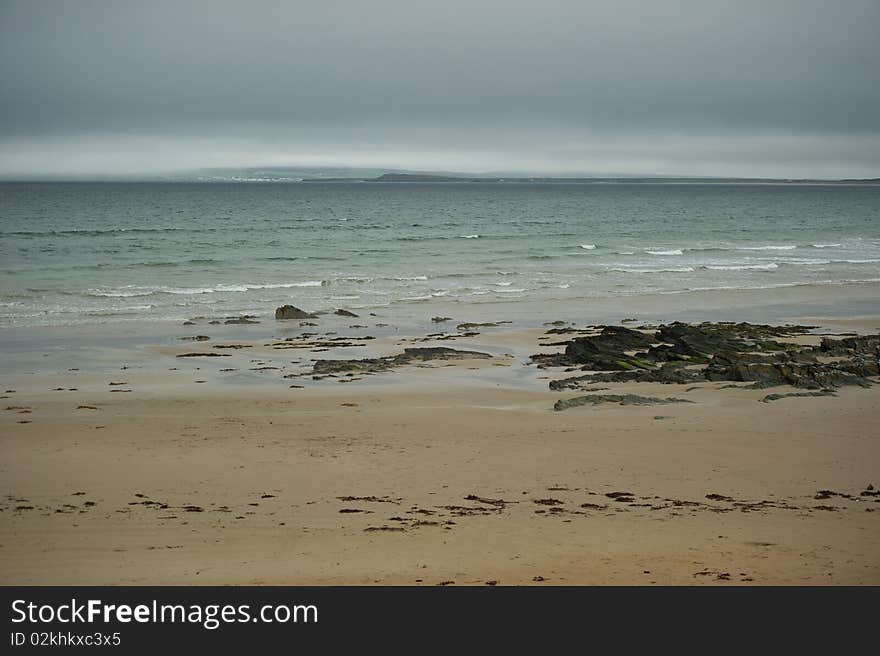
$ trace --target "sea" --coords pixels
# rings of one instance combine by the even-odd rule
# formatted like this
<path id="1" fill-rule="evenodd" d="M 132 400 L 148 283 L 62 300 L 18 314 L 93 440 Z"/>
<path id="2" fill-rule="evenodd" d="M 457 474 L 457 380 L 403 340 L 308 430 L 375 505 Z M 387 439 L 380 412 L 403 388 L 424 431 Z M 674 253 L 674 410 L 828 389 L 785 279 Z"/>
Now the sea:
<path id="1" fill-rule="evenodd" d="M 572 301 L 706 290 L 756 289 L 880 282 L 880 187 L 863 185 L 482 182 L 106 183 L 84 183 L 1 183 L 0 193 L 0 326 L 24 327 L 271 314 L 277 306 L 289 303 L 313 312 L 342 308 L 359 311 L 443 304 L 483 304 L 518 301 Z"/>

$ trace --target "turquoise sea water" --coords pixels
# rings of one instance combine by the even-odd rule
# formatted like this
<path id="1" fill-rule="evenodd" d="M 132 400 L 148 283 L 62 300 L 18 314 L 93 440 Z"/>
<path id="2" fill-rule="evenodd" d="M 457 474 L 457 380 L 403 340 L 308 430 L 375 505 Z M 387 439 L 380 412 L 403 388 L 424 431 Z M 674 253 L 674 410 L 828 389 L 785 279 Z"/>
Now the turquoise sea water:
<path id="1" fill-rule="evenodd" d="M 852 186 L 619 184 L 415 183 L 187 184 L 179 183 L 0 183 L 0 325 L 54 325 L 140 319 L 179 319 L 247 313 L 266 314 L 287 302 L 310 310 L 374 308 L 433 302 L 485 303 L 494 301 L 595 298 L 704 289 L 754 288 L 880 280 L 880 187 Z"/>

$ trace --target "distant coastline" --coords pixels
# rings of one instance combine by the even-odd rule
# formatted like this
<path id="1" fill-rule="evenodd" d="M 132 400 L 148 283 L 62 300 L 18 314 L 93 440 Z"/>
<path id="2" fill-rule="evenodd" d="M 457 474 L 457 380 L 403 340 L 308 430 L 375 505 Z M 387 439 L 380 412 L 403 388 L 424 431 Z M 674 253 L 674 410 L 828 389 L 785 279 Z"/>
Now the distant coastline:
<path id="1" fill-rule="evenodd" d="M 358 178 L 304 179 L 300 182 L 331 182 L 350 181 L 389 183 L 539 183 L 596 184 L 804 184 L 827 185 L 831 184 L 854 185 L 859 184 L 880 185 L 880 178 L 827 180 L 813 179 L 724 178 L 680 177 L 501 177 L 461 177 L 414 173 L 386 173 L 374 178 Z"/>
<path id="2" fill-rule="evenodd" d="M 370 171 L 366 173 L 358 169 L 305 169 L 280 167 L 269 169 L 247 169 L 211 171 L 151 176 L 110 176 L 0 177 L 0 184 L 19 183 L 104 183 L 113 182 L 136 183 L 271 183 L 275 184 L 330 183 L 401 183 L 520 184 L 649 185 L 653 184 L 702 185 L 805 185 L 880 186 L 880 178 L 844 178 L 840 179 L 796 178 L 669 176 L 575 176 L 479 175 L 392 170 L 382 172 Z"/>

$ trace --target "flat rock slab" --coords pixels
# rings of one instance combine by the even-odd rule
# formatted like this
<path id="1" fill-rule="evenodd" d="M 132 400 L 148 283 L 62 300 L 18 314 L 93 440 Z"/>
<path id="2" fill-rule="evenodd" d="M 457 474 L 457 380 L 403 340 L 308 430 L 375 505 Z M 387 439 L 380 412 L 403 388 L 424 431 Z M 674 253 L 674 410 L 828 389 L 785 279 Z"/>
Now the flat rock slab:
<path id="1" fill-rule="evenodd" d="M 596 394 L 577 397 L 570 399 L 564 399 L 557 401 L 554 405 L 554 411 L 560 411 L 574 407 L 589 405 L 599 405 L 605 403 L 615 403 L 621 405 L 648 405 L 682 403 L 693 403 L 692 401 L 671 397 L 664 398 L 656 397 L 647 397 L 629 394 L 620 395 L 612 394 Z"/>
<path id="2" fill-rule="evenodd" d="M 385 371 L 397 366 L 405 365 L 415 362 L 422 362 L 435 360 L 476 359 L 491 359 L 492 355 L 484 352 L 461 350 L 443 347 L 431 347 L 427 348 L 406 348 L 403 353 L 393 356 L 355 360 L 316 360 L 313 366 L 313 374 L 322 375 L 356 371 L 367 372 L 374 372 Z"/>
<path id="3" fill-rule="evenodd" d="M 762 398 L 761 401 L 767 403 L 785 398 L 796 397 L 812 397 L 837 396 L 834 392 L 826 390 L 825 391 L 813 392 L 783 393 L 785 394 L 775 393 L 769 394 Z"/>

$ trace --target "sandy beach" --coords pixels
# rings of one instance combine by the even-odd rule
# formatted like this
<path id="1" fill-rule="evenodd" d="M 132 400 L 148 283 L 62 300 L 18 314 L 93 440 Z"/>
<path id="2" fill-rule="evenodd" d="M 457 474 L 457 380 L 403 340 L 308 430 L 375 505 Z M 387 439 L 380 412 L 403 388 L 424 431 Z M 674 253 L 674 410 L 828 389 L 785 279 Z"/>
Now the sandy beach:
<path id="1" fill-rule="evenodd" d="M 767 398 L 768 394 L 803 393 L 787 384 L 764 389 L 704 379 L 694 384 L 611 382 L 590 385 L 589 392 L 681 401 L 667 404 L 621 405 L 612 401 L 554 411 L 555 402 L 579 396 L 573 389 L 549 389 L 549 381 L 576 375 L 557 367 L 538 368 L 530 355 L 564 352 L 564 342 L 582 333 L 552 334 L 555 309 L 542 314 L 547 326 L 515 317 L 507 325 L 461 327 L 462 314 L 423 330 L 385 317 L 322 317 L 305 325 L 260 317 L 257 324 L 226 326 L 197 321 L 162 339 L 139 338 L 138 346 L 93 346 L 82 352 L 55 344 L 43 357 L 9 357 L 18 369 L 4 373 L 0 437 L 3 443 L 0 574 L 5 584 L 396 584 L 405 585 L 712 584 L 880 584 L 879 410 L 877 388 L 843 385 L 830 396 Z M 877 334 L 880 317 L 868 314 L 846 316 L 838 310 L 812 318 L 810 333 L 782 341 L 817 349 L 822 335 Z M 629 305 L 632 328 L 686 316 L 695 299 L 680 298 L 655 315 L 656 299 Z M 373 358 L 373 370 L 317 375 L 316 360 Z M 554 328 L 582 332 L 603 313 L 571 310 Z M 406 348 L 452 348 L 456 354 L 393 361 Z M 876 297 L 877 287 L 859 286 L 849 296 L 864 303 Z M 751 315 L 760 315 L 760 305 L 747 297 Z M 730 298 L 716 300 L 735 314 Z"/>

